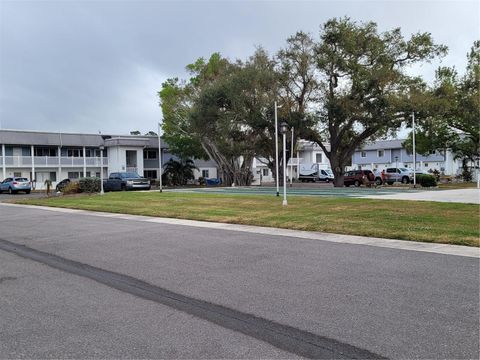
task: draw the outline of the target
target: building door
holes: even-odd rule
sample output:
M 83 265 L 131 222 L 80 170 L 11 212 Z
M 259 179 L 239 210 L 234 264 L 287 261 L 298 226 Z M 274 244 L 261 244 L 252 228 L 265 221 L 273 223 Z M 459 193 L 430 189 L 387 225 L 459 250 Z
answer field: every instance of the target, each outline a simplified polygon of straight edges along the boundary
M 137 151 L 135 150 L 126 150 L 126 171 L 129 172 L 138 172 L 137 155 Z

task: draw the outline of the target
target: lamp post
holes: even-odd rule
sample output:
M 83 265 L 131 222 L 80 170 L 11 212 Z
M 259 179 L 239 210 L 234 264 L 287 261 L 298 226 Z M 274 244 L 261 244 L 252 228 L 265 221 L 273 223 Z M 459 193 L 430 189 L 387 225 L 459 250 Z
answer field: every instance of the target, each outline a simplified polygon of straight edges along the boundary
M 280 130 L 283 136 L 283 188 L 283 200 L 282 205 L 285 206 L 287 205 L 286 186 L 286 138 L 286 134 L 288 130 L 288 124 L 284 122 L 280 125 Z
M 99 147 L 100 151 L 100 170 L 101 168 L 100 175 L 100 180 L 101 184 L 100 185 L 101 189 L 100 194 L 103 195 L 104 193 L 103 175 L 103 154 L 104 146 L 101 146 Z
M 275 147 L 276 167 L 276 196 L 279 196 L 279 169 L 278 150 L 278 126 L 277 109 L 281 107 L 282 106 L 277 106 L 277 102 L 275 100 L 274 104 L 274 108 L 275 128 Z
M 412 132 L 413 158 L 413 185 L 415 189 L 416 187 L 416 157 L 415 130 L 415 116 L 413 111 L 412 113 Z
M 290 169 L 290 187 L 292 187 L 293 179 L 293 162 L 294 144 L 294 127 L 292 127 L 291 136 L 291 153 L 290 157 L 292 161 L 291 160 Z M 298 169 L 297 170 L 298 172 Z
M 158 153 L 159 161 L 159 192 L 162 193 L 163 189 L 162 178 L 163 168 L 162 163 L 162 159 L 161 140 L 161 125 L 159 121 L 158 126 L 158 145 L 159 149 Z
M 398 168 L 398 156 L 395 156 L 396 168 Z

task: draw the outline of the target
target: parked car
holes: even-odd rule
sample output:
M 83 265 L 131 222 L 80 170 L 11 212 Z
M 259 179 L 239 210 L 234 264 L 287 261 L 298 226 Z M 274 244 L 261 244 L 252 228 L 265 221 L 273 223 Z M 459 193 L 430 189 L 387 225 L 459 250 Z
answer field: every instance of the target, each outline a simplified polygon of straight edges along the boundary
M 18 191 L 22 191 L 28 194 L 31 192 L 31 185 L 30 181 L 26 178 L 20 177 L 11 177 L 3 180 L 0 184 L 0 193 L 6 191 L 11 194 L 14 194 L 18 192 Z
M 116 173 L 111 173 L 108 179 L 104 181 L 104 191 L 134 190 L 138 189 L 143 190 L 149 190 L 151 187 L 149 180 L 145 178 L 140 176 L 136 173 L 132 172 L 114 172 Z
M 58 192 L 62 192 L 67 185 L 71 182 L 71 180 L 67 178 L 59 182 L 56 186 L 56 191 Z
M 413 171 L 409 169 L 405 168 L 389 168 L 385 169 L 385 182 L 390 185 L 391 185 L 395 182 L 400 182 L 404 184 L 409 184 L 412 180 L 413 182 Z
M 375 174 L 370 170 L 354 170 L 352 171 L 348 171 L 344 176 L 344 186 L 349 187 L 350 185 L 354 185 L 355 187 L 359 187 L 360 185 L 375 181 Z

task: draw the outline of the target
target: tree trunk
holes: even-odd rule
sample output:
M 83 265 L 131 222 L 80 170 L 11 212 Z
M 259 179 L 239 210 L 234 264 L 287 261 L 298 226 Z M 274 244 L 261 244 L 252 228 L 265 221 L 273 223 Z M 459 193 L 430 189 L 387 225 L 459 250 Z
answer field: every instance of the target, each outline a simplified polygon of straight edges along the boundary
M 333 173 L 334 173 L 334 187 L 343 187 L 344 185 L 344 170 L 343 170 L 345 167 L 344 162 L 340 156 L 335 152 L 331 152 L 330 155 L 329 159 Z

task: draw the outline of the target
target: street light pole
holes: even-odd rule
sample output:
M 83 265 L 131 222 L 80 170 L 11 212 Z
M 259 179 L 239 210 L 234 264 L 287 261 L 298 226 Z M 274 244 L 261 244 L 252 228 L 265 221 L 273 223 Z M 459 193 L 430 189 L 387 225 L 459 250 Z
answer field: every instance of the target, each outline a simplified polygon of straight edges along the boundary
M 100 185 L 101 189 L 100 194 L 103 195 L 104 193 L 103 173 L 103 154 L 104 146 L 100 146 L 100 162 L 101 162 L 100 166 L 101 170 L 100 175 L 100 180 L 101 184 Z
M 278 198 L 279 194 L 279 170 L 278 149 L 278 129 L 277 108 L 277 103 L 275 100 L 274 104 L 274 108 L 275 128 L 275 148 L 276 174 L 275 179 L 276 177 L 276 195 Z
M 286 186 L 286 171 L 287 173 L 286 164 L 286 134 L 288 130 L 288 126 L 284 121 L 281 126 L 281 130 L 283 137 L 283 188 L 283 200 L 282 205 L 285 206 L 289 203 L 287 203 Z
M 415 116 L 413 111 L 412 113 L 412 131 L 413 159 L 413 178 L 414 188 L 416 188 L 416 155 L 415 136 Z
M 293 177 L 293 159 L 294 141 L 294 127 L 292 127 L 291 140 L 291 153 L 290 160 L 291 158 L 290 171 L 290 187 L 292 187 Z
M 163 168 L 162 163 L 162 159 L 161 140 L 161 125 L 159 121 L 158 126 L 158 145 L 159 149 L 158 153 L 159 163 L 159 192 L 162 193 L 163 189 L 162 178 Z

